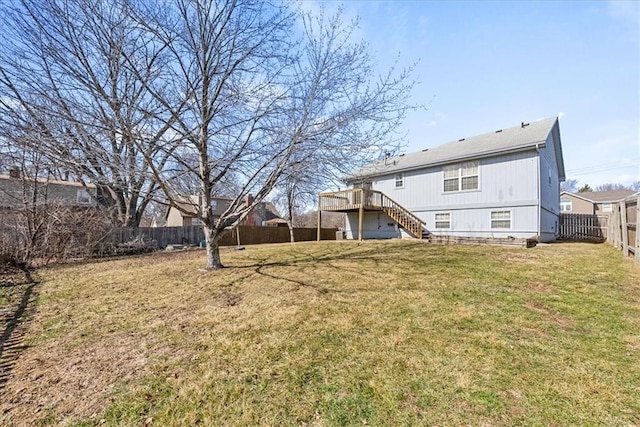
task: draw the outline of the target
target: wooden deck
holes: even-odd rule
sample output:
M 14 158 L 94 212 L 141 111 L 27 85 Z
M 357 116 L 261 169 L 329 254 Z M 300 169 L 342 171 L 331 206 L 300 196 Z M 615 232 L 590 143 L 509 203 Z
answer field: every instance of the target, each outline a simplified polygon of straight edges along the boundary
M 363 239 L 362 233 L 363 215 L 365 211 L 383 211 L 394 220 L 410 234 L 419 239 L 423 239 L 423 227 L 425 223 L 418 217 L 387 196 L 383 192 L 367 189 L 358 188 L 334 192 L 322 193 L 319 195 L 318 224 L 321 223 L 321 211 L 342 212 L 346 213 L 353 212 L 359 212 L 359 240 Z
M 362 208 L 366 211 L 383 211 L 383 193 L 378 191 L 361 189 L 351 189 L 336 192 L 322 193 L 319 196 L 319 208 L 321 211 L 344 212 L 357 212 Z

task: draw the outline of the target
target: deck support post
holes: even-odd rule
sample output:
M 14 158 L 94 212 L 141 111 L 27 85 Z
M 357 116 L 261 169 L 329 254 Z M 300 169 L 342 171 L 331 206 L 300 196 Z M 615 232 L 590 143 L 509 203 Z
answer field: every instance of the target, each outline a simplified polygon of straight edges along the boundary
M 321 200 L 322 196 L 318 196 L 318 202 L 317 221 L 317 241 L 321 241 Z
M 363 227 L 364 205 L 364 191 L 362 188 L 360 191 L 359 216 L 359 240 L 362 241 L 363 239 Z

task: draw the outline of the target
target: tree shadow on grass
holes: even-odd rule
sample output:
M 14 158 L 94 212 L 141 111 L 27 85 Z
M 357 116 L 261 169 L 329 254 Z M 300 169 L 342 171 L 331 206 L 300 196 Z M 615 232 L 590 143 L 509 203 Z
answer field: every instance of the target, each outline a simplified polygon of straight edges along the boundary
M 327 294 L 334 291 L 324 286 L 319 285 L 312 280 L 306 280 L 294 278 L 287 274 L 278 274 L 278 267 L 292 267 L 307 268 L 313 270 L 320 268 L 329 268 L 333 270 L 337 273 L 350 273 L 356 275 L 362 275 L 366 270 L 359 266 L 350 267 L 339 262 L 344 261 L 364 263 L 370 264 L 365 268 L 378 268 L 380 263 L 380 258 L 381 252 L 379 247 L 364 246 L 358 246 L 355 250 L 343 251 L 333 251 L 318 255 L 302 253 L 297 257 L 285 260 L 272 260 L 272 257 L 268 257 L 254 258 L 255 263 L 234 267 L 240 269 L 250 269 L 256 274 L 267 277 L 271 279 L 285 281 L 297 286 L 314 289 L 320 294 Z M 309 274 L 305 277 L 314 278 L 314 274 Z
M 33 279 L 30 273 L 27 269 L 23 269 L 24 277 L 23 281 L 16 283 L 0 283 L 0 288 L 11 289 L 13 295 L 19 294 L 19 297 L 13 297 L 9 304 L 0 315 L 0 327 L 2 331 L 0 338 L 0 391 L 3 390 L 9 378 L 11 372 L 20 354 L 27 347 L 23 344 L 26 337 L 27 328 L 25 323 L 35 302 L 37 296 L 35 290 L 38 282 Z

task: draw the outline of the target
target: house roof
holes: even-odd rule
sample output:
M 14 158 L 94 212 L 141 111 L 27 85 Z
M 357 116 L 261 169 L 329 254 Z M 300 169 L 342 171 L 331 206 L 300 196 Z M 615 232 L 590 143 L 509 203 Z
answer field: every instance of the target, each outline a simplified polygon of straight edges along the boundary
M 525 123 L 511 128 L 498 130 L 480 135 L 461 139 L 421 151 L 393 157 L 368 165 L 346 178 L 347 183 L 368 177 L 438 165 L 493 156 L 499 154 L 522 151 L 544 146 L 549 134 L 557 123 L 557 118 L 553 117 L 530 123 Z M 558 163 L 561 170 L 560 176 L 564 177 L 564 167 L 560 151 L 556 149 L 559 154 Z
M 266 215 L 265 221 L 270 222 L 276 220 L 283 220 L 274 204 L 271 202 L 264 202 L 265 204 L 265 217 Z
M 73 187 L 79 187 L 94 188 L 97 187 L 93 184 L 74 181 L 52 180 L 47 179 L 43 178 L 36 178 L 36 179 L 28 177 L 20 178 L 16 178 L 6 175 L 0 174 L 0 179 L 13 181 L 19 183 L 23 179 L 26 181 L 34 182 L 33 181 L 44 184 L 51 184 L 68 186 Z
M 630 190 L 609 190 L 607 191 L 591 191 L 579 193 L 572 193 L 565 191 L 561 192 L 561 195 L 566 194 L 591 202 L 596 203 L 607 203 L 616 202 L 638 193 L 634 191 Z

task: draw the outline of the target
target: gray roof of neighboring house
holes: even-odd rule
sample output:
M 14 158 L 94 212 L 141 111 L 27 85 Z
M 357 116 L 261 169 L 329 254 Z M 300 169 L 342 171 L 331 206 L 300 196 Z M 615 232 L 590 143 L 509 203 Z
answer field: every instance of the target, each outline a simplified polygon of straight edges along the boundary
M 375 176 L 420 168 L 427 166 L 433 166 L 480 158 L 508 152 L 516 152 L 534 148 L 538 145 L 544 144 L 549 134 L 557 122 L 558 118 L 554 117 L 506 129 L 496 131 L 451 142 L 432 148 L 421 151 L 393 157 L 373 163 L 362 168 L 346 178 L 348 182 L 371 176 Z
M 577 197 L 581 198 L 585 200 L 597 203 L 603 203 L 616 202 L 626 198 L 638 193 L 632 190 L 631 190 L 610 190 L 606 191 L 592 191 L 577 193 L 561 192 L 565 194 L 570 194 Z
M 42 178 L 21 177 L 15 178 L 8 175 L 4 175 L 0 174 L 0 180 L 5 180 L 10 181 L 17 184 L 21 183 L 23 179 L 28 182 L 37 182 L 43 184 L 47 184 L 60 185 L 72 187 L 78 187 L 95 188 L 96 186 L 90 183 L 85 183 L 74 181 L 69 181 L 57 180 Z

